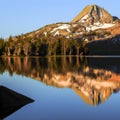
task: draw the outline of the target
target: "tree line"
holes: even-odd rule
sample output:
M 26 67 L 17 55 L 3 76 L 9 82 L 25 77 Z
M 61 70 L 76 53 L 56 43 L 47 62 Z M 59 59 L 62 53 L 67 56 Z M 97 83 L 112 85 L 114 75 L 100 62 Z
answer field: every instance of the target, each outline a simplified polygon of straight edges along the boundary
M 7 40 L 5 40 L 2 38 L 0 38 L 0 56 L 33 56 L 48 56 L 65 55 L 78 55 L 85 54 L 87 53 L 87 49 L 85 48 L 86 42 L 81 39 L 78 39 L 74 40 L 70 38 L 67 38 L 63 36 L 54 36 L 54 37 L 50 35 L 44 36 L 46 35 L 33 36 L 35 37 L 31 36 L 27 35 L 28 36 L 22 35 L 14 37 L 10 36 Z

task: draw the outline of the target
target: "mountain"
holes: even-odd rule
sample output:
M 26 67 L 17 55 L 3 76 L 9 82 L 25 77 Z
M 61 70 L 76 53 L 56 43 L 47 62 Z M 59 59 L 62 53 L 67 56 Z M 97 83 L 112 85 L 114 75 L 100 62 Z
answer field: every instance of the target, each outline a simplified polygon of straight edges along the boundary
M 116 17 L 111 16 L 109 12 L 103 8 L 102 8 L 97 5 L 89 5 L 85 7 L 71 22 L 65 23 L 64 22 L 48 25 L 36 31 L 35 31 L 36 34 L 40 34 L 40 33 L 45 35 L 46 37 L 49 34 L 53 36 L 57 36 L 61 35 L 66 37 L 67 38 L 80 38 L 84 36 L 86 33 L 88 36 L 89 32 L 91 35 L 90 31 L 92 31 L 103 29 L 111 28 L 115 26 L 117 26 L 116 27 L 120 25 L 120 20 Z M 32 32 L 33 33 L 29 33 L 29 35 L 33 36 L 31 35 L 35 32 Z M 101 30 L 100 32 L 98 31 L 98 34 L 101 34 Z M 116 34 L 115 32 L 114 34 Z M 112 31 L 111 32 L 112 34 Z
M 90 24 L 99 23 L 97 22 L 102 23 L 113 23 L 114 19 L 105 9 L 100 7 L 96 5 L 89 5 L 85 7 L 82 11 L 82 12 L 79 13 L 72 21 L 73 23 L 76 22 L 84 23 L 89 25 Z
M 97 41 L 97 44 L 99 44 L 99 41 L 104 40 L 108 40 L 107 44 L 109 40 L 113 41 L 108 45 L 112 46 L 109 48 L 112 49 L 113 44 L 119 44 L 119 40 L 118 38 L 120 34 L 120 19 L 114 16 L 111 16 L 109 12 L 103 8 L 102 8 L 97 5 L 88 5 L 70 22 L 66 23 L 64 22 L 47 25 L 39 29 L 26 34 L 24 34 L 17 36 L 9 37 L 6 42 L 5 45 L 4 49 L 0 47 L 0 53 L 5 55 L 14 56 L 12 55 L 17 56 L 22 55 L 29 56 L 33 55 L 36 56 L 40 56 L 61 55 L 78 55 L 91 53 L 91 47 L 87 47 L 93 45 L 94 47 L 94 41 L 98 40 Z M 108 46 L 106 46 L 104 50 L 106 50 Z M 88 45 L 90 41 L 90 45 L 86 46 Z M 117 49 L 120 49 L 118 46 Z M 114 42 L 114 40 L 116 41 L 118 42 Z M 103 50 L 103 55 L 104 53 L 104 51 Z M 92 49 L 92 50 L 96 51 L 93 49 Z M 98 54 L 100 53 L 95 53 Z

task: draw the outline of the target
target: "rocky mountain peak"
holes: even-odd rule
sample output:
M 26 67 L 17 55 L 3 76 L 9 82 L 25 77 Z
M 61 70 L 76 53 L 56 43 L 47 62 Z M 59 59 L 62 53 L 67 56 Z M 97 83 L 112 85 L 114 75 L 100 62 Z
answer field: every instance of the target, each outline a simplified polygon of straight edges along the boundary
M 95 5 L 89 5 L 85 7 L 82 11 L 83 12 L 81 12 L 70 22 L 75 23 L 83 23 L 89 25 L 93 25 L 95 23 L 99 23 L 97 22 L 102 23 L 113 23 L 114 19 L 110 14 L 110 13 L 103 8 L 99 7 L 100 6 L 93 4 Z

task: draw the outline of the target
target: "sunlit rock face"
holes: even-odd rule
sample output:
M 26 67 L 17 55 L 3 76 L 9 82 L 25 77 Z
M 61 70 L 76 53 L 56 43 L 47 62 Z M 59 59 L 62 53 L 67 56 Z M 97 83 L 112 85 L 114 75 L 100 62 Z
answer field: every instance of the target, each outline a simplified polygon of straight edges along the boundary
M 105 9 L 100 7 L 97 5 L 89 5 L 85 7 L 72 21 L 74 23 L 75 22 L 79 22 L 84 23 L 90 25 L 88 24 L 101 23 L 112 23 L 114 19 L 113 18 Z

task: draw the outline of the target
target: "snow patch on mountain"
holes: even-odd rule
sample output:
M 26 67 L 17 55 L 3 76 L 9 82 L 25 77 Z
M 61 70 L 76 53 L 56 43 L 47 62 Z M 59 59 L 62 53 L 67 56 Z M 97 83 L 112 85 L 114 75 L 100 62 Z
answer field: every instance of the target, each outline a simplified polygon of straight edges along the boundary
M 54 36 L 59 35 L 60 35 L 59 31 L 56 31 L 54 35 Z
M 87 27 L 86 28 L 86 29 L 88 32 L 91 31 L 98 29 L 103 29 L 112 27 L 116 24 L 108 23 L 106 23 L 102 24 L 98 22 L 96 23 L 93 24 L 95 25 L 91 25 Z
M 62 25 L 61 25 L 53 29 L 51 32 L 52 33 L 58 30 L 68 30 L 66 31 L 71 32 L 69 28 L 70 28 L 70 25 L 68 24 L 64 24 Z
M 47 32 L 44 32 L 44 35 L 47 36 Z
M 85 16 L 81 18 L 79 22 L 83 22 L 83 24 L 88 17 L 88 15 L 85 15 Z

